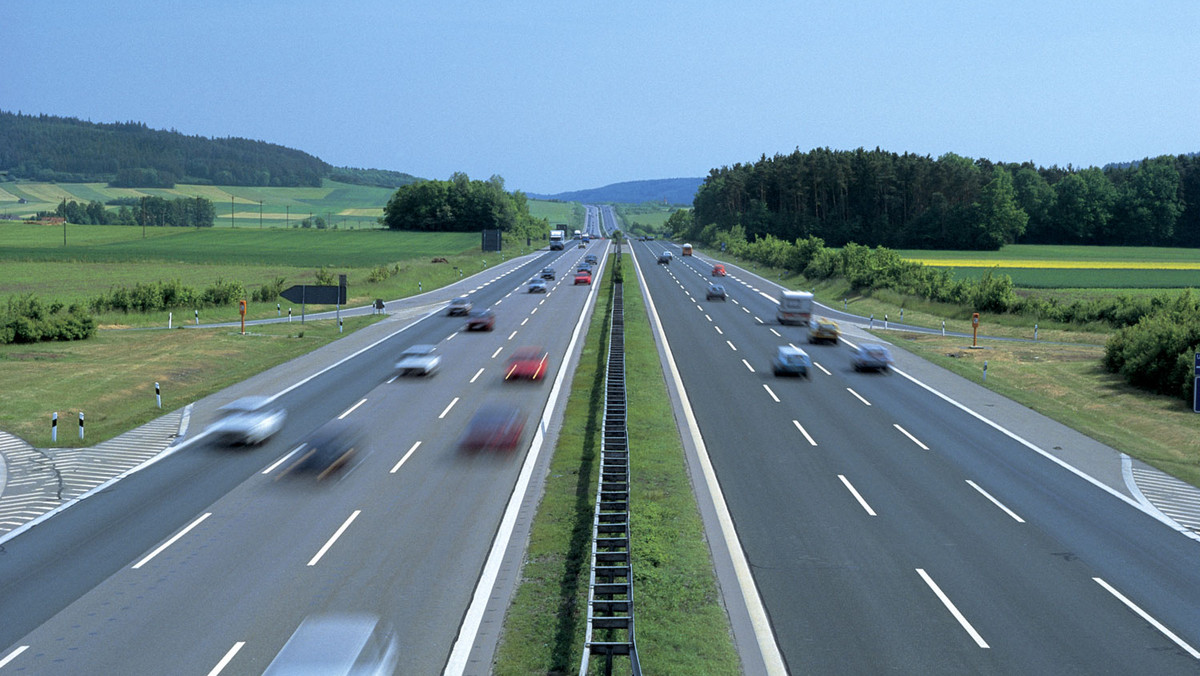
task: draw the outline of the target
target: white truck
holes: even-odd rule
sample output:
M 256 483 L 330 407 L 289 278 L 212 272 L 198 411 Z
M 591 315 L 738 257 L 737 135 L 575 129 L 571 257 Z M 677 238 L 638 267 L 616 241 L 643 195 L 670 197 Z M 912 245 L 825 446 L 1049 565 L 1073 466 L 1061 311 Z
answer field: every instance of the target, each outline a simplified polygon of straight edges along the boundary
M 573 234 L 573 238 L 577 240 L 582 238 L 582 233 L 580 230 L 576 229 Z
M 565 230 L 551 230 L 549 237 L 549 250 L 553 251 L 558 250 L 565 250 Z
M 776 316 L 778 321 L 782 324 L 794 324 L 807 325 L 812 317 L 813 293 L 798 291 L 783 291 L 778 304 Z

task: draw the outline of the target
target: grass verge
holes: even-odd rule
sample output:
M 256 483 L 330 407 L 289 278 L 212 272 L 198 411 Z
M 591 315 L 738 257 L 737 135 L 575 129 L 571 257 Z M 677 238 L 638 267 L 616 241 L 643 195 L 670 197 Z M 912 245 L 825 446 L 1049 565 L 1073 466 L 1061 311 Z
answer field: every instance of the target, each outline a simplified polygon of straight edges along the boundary
M 334 320 L 254 326 L 245 336 L 230 328 L 160 330 L 156 331 L 101 331 L 87 341 L 0 345 L 0 370 L 3 374 L 3 385 L 0 389 L 0 428 L 40 447 L 71 446 L 79 444 L 76 422 L 80 410 L 85 414 L 87 445 L 103 441 L 286 361 L 309 352 L 381 319 L 383 315 L 345 318 L 345 333 L 339 334 Z M 50 441 L 51 413 L 58 412 L 61 427 L 57 444 Z M 163 408 L 156 407 L 154 383 L 161 385 Z
M 1081 344 L 1069 345 L 1025 342 L 981 341 L 986 350 L 964 349 L 968 342 L 958 338 L 888 332 L 885 337 L 904 349 L 975 382 L 981 382 L 983 362 L 988 362 L 986 387 L 1073 428 L 1082 433 L 1194 485 L 1200 486 L 1200 437 L 1196 435 L 1197 414 L 1182 406 L 1177 398 L 1149 394 L 1131 387 L 1102 367 L 1103 346 Z
M 633 281 L 633 265 L 627 265 L 624 289 L 628 414 L 631 472 L 631 528 L 638 649 L 645 674 L 738 674 L 741 666 L 732 642 L 727 616 L 721 602 L 704 531 L 688 476 L 682 446 L 674 425 L 664 425 L 673 415 L 640 290 Z M 581 659 L 586 619 L 591 526 L 598 471 L 612 287 L 606 284 L 597 300 L 605 310 L 594 314 L 576 374 L 522 569 L 522 579 L 507 614 L 493 673 L 502 675 L 555 674 L 577 673 Z M 617 660 L 617 673 L 628 673 L 628 662 Z M 593 660 L 593 673 L 599 673 L 599 660 Z

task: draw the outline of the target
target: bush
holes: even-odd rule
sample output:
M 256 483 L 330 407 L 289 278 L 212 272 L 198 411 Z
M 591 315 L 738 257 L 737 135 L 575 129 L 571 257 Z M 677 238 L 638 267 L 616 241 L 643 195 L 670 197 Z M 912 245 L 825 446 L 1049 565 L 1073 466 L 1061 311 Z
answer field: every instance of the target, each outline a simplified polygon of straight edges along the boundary
M 62 302 L 52 302 L 48 307 L 32 295 L 9 298 L 3 311 L 0 315 L 0 343 L 30 343 L 42 341 L 82 340 L 95 334 L 95 320 L 77 304 L 64 309 Z
M 1200 350 L 1200 311 L 1194 307 L 1194 299 L 1190 293 L 1185 293 L 1172 306 L 1142 317 L 1136 324 L 1118 330 L 1106 341 L 1104 365 L 1111 372 L 1118 373 L 1131 385 L 1153 392 L 1191 400 L 1193 384 L 1193 355 Z

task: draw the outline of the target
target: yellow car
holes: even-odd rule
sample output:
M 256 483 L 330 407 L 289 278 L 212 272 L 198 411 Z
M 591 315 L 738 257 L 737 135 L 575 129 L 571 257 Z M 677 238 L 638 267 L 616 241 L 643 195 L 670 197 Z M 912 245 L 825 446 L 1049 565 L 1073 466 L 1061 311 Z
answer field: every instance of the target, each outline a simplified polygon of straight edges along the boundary
M 839 336 L 839 328 L 837 323 L 825 317 L 814 318 L 809 322 L 808 339 L 808 343 L 817 343 L 826 341 L 837 344 Z

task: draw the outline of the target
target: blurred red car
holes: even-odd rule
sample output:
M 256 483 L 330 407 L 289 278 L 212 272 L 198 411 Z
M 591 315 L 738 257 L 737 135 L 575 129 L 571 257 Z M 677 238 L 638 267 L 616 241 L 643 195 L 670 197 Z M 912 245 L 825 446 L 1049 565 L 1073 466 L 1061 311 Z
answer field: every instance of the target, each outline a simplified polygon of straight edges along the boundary
M 479 410 L 468 423 L 467 430 L 460 442 L 460 447 L 465 450 L 475 451 L 486 450 L 496 450 L 511 451 L 517 446 L 523 432 L 524 420 L 519 408 L 509 405 L 486 405 Z
M 726 276 L 726 271 L 724 265 L 718 264 L 713 267 L 712 272 L 712 276 Z
M 510 359 L 509 366 L 504 380 L 514 380 L 518 379 L 539 380 L 543 378 L 547 370 L 548 354 L 537 347 L 523 347 L 517 349 Z
M 590 273 L 583 271 L 579 271 L 581 272 L 576 273 L 574 280 L 574 284 L 585 284 L 590 285 L 592 282 L 592 277 Z

